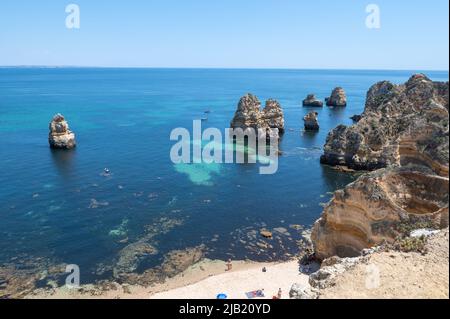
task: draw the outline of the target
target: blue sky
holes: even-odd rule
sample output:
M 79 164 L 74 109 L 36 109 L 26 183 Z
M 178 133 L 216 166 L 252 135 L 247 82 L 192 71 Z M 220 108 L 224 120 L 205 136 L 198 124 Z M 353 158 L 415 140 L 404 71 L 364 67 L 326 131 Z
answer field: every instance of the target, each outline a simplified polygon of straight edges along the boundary
M 283 68 L 402 69 L 449 70 L 449 9 L 447 0 L 316 0 L 312 1 L 288 0 L 113 0 L 1 0 L 0 5 L 0 65 L 62 65 L 85 66 L 158 67 Z M 79 4 L 81 12 L 81 28 L 69 30 L 65 26 L 65 6 L 71 3 Z M 365 24 L 367 14 L 364 8 L 371 3 L 379 5 L 381 12 L 381 29 L 368 29 Z

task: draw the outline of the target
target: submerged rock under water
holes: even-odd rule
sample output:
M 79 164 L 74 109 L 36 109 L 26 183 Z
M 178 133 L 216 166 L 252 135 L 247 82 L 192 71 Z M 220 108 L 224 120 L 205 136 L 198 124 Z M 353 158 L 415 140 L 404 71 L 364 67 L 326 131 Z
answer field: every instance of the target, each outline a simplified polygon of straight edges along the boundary
M 205 186 L 213 186 L 212 180 L 213 176 L 220 174 L 221 171 L 220 164 L 213 163 L 209 164 L 203 163 L 197 164 L 175 164 L 175 170 L 180 173 L 186 174 L 191 182 L 196 185 Z

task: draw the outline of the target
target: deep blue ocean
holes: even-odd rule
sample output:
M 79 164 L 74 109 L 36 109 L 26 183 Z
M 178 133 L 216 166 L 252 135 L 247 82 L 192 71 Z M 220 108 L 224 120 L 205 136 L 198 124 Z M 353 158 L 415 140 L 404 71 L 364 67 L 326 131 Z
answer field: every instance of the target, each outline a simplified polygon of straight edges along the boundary
M 145 258 L 137 271 L 160 264 L 168 252 L 204 244 L 207 258 L 227 259 L 276 260 L 299 251 L 296 242 L 301 234 L 290 225 L 298 224 L 308 227 L 320 216 L 323 204 L 331 198 L 331 193 L 352 181 L 356 177 L 319 164 L 319 159 L 328 132 L 339 124 L 352 124 L 350 117 L 363 111 L 366 92 L 371 85 L 384 79 L 403 84 L 415 71 L 273 70 L 52 68 L 0 68 L 0 265 L 24 258 L 46 259 L 55 262 L 80 265 L 83 283 L 95 280 L 99 265 L 113 266 L 124 247 L 145 237 L 151 224 L 154 231 L 167 220 L 175 221 L 171 227 L 165 228 L 149 239 L 158 250 L 157 254 Z M 205 117 L 205 109 L 210 111 L 205 127 L 228 128 L 239 100 L 247 92 L 257 95 L 262 102 L 269 98 L 278 99 L 284 110 L 287 131 L 282 139 L 278 173 L 271 175 L 259 175 L 257 164 L 174 165 L 170 159 L 170 149 L 174 143 L 169 138 L 171 130 L 177 127 L 192 128 L 192 121 Z M 314 93 L 321 99 L 328 97 L 335 86 L 342 86 L 347 92 L 348 104 L 346 108 L 313 108 L 319 112 L 320 132 L 306 134 L 303 130 L 303 116 L 312 109 L 302 107 L 301 102 L 308 93 Z M 78 147 L 71 151 L 52 151 L 48 145 L 48 125 L 53 115 L 59 112 L 65 116 L 77 137 Z M 286 229 L 288 233 L 280 234 L 270 250 L 250 249 L 246 235 L 264 229 Z M 448 72 L 425 72 L 433 80 L 448 80 Z M 111 172 L 111 176 L 101 176 L 106 166 Z

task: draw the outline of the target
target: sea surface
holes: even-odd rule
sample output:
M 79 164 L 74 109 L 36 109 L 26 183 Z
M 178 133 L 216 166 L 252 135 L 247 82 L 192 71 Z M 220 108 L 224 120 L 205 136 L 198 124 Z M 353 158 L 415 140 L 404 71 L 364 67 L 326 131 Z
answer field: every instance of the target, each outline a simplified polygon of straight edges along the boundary
M 75 264 L 80 267 L 82 284 L 111 277 L 121 255 L 135 243 L 149 242 L 156 250 L 151 254 L 139 256 L 132 270 L 138 273 L 161 264 L 168 252 L 202 246 L 208 259 L 246 259 L 261 261 L 285 259 L 298 252 L 298 240 L 302 239 L 301 226 L 308 229 L 320 215 L 324 204 L 330 200 L 333 192 L 355 179 L 355 175 L 338 172 L 318 162 L 328 132 L 339 124 L 352 125 L 350 117 L 363 111 L 366 91 L 381 79 L 403 84 L 415 71 L 286 70 L 152 69 L 53 68 L 0 68 L 0 266 L 28 264 L 27 260 L 44 261 L 51 264 Z M 259 164 L 220 164 L 174 165 L 170 159 L 170 149 L 176 143 L 168 139 L 173 128 L 181 127 L 192 130 L 192 120 L 208 117 L 202 127 L 227 128 L 234 114 L 239 98 L 248 92 L 257 95 L 262 102 L 270 98 L 277 99 L 283 107 L 287 129 L 280 146 L 283 154 L 279 159 L 279 169 L 275 175 L 259 175 Z M 71 151 L 53 151 L 48 146 L 48 124 L 55 113 L 63 113 L 77 137 L 78 147 Z M 303 108 L 301 102 L 308 93 L 314 93 L 321 99 L 328 97 L 335 86 L 342 86 L 348 94 L 348 106 L 344 108 Z M 319 113 L 320 131 L 316 133 L 303 132 L 303 116 L 312 109 Z M 262 227 L 274 231 L 275 238 L 271 241 L 263 241 L 258 234 Z M 448 72 L 425 72 L 433 80 L 448 80 Z M 102 174 L 105 167 L 112 171 L 108 177 Z M 269 246 L 262 248 L 256 242 L 266 242 Z

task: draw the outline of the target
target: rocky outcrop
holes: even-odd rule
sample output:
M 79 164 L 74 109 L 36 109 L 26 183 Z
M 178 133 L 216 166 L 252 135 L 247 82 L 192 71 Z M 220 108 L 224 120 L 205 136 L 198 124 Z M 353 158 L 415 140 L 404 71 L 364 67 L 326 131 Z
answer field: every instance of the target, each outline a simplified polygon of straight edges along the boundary
M 276 100 L 270 99 L 266 101 L 265 108 L 261 110 L 260 108 L 261 104 L 257 97 L 251 94 L 248 94 L 240 99 L 237 110 L 230 125 L 231 128 L 240 128 L 244 130 L 248 128 L 252 128 L 256 130 L 261 129 L 265 130 L 268 137 L 272 136 L 279 137 L 285 132 L 284 119 L 284 115 L 280 104 Z
M 337 277 L 341 274 L 351 269 L 356 265 L 364 259 L 362 257 L 350 258 L 343 258 L 333 257 L 326 260 L 322 263 L 322 267 L 316 272 L 310 275 L 309 280 L 310 286 L 316 289 L 325 289 L 333 286 Z
M 148 269 L 141 273 L 134 270 L 120 273 L 120 277 L 115 276 L 119 281 L 128 283 L 134 285 L 145 286 L 149 286 L 166 281 L 167 278 L 171 278 L 185 271 L 193 265 L 199 262 L 204 258 L 206 249 L 204 245 L 199 245 L 201 246 L 187 248 L 183 250 L 177 250 L 171 251 L 165 255 L 162 264 Z
M 424 165 L 430 167 L 440 175 L 448 175 L 448 83 L 433 82 L 423 75 L 414 75 L 405 85 L 395 85 L 385 81 L 376 84 L 368 91 L 365 110 L 359 122 L 349 127 L 342 125 L 334 129 L 328 136 L 321 161 L 324 164 L 344 166 L 357 170 L 373 170 L 397 164 L 402 165 L 413 163 Z
M 161 265 L 161 269 L 164 275 L 168 277 L 173 277 L 189 268 L 191 266 L 197 263 L 204 257 L 205 246 L 198 246 L 198 247 L 183 249 L 185 250 L 180 250 L 172 251 L 166 255 L 163 264 Z
M 51 148 L 60 149 L 73 149 L 76 145 L 75 134 L 69 130 L 69 126 L 63 115 L 57 113 L 53 118 L 49 125 L 49 131 L 50 129 L 49 138 L 49 143 Z
M 319 291 L 315 289 L 308 285 L 301 285 L 297 283 L 296 283 L 292 285 L 292 286 L 289 293 L 289 296 L 291 299 L 308 300 L 318 299 L 319 295 Z
M 309 112 L 304 118 L 304 120 L 305 130 L 310 131 L 315 131 L 319 130 L 318 113 L 316 112 Z
M 321 259 L 336 255 L 342 257 L 358 256 L 363 249 L 376 246 L 385 242 L 394 243 L 397 237 L 403 235 L 404 229 L 412 228 L 416 225 L 429 225 L 434 228 L 444 228 L 448 226 L 448 208 L 449 192 L 448 178 L 435 175 L 432 170 L 418 166 L 408 166 L 383 169 L 364 175 L 344 189 L 336 192 L 333 199 L 325 208 L 322 216 L 314 225 L 312 235 L 316 256 Z
M 346 94 L 343 88 L 339 87 L 336 87 L 332 92 L 330 97 L 326 99 L 326 105 L 328 106 L 343 107 L 347 106 L 347 99 Z
M 323 101 L 317 99 L 315 95 L 313 94 L 309 94 L 303 101 L 303 106 L 306 107 L 323 107 Z
M 448 135 L 448 83 L 433 82 L 423 75 L 415 75 L 404 85 L 394 85 L 388 82 L 381 82 L 373 86 L 367 94 L 366 108 L 360 121 L 351 127 L 339 126 L 329 134 L 321 162 L 329 164 L 346 166 L 355 169 L 379 170 L 362 176 L 343 190 L 337 191 L 331 201 L 325 208 L 322 216 L 314 225 L 312 235 L 316 256 L 321 259 L 336 255 L 343 257 L 357 256 L 363 249 L 379 245 L 384 242 L 392 243 L 400 236 L 404 235 L 405 229 L 412 230 L 425 225 L 431 228 L 444 228 L 448 226 L 448 181 L 449 150 Z

